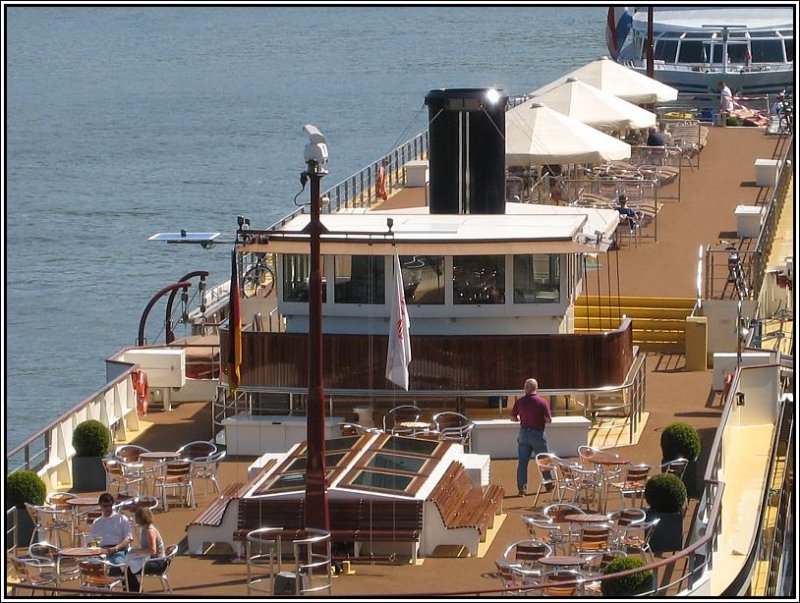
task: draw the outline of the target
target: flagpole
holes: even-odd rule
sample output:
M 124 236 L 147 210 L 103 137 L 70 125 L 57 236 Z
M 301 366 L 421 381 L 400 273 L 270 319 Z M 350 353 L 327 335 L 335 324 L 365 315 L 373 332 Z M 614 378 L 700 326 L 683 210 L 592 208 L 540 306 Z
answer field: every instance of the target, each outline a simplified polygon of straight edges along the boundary
M 322 229 L 320 217 L 321 206 L 320 189 L 321 179 L 328 173 L 323 166 L 328 157 L 324 137 L 316 127 L 308 125 L 303 128 L 310 137 L 310 143 L 306 146 L 305 157 L 307 164 L 305 175 L 310 181 L 310 202 L 311 210 L 309 226 L 310 242 L 309 305 L 309 337 L 307 413 L 307 452 L 305 516 L 305 526 L 327 530 L 330 524 L 325 481 L 325 420 L 322 364 L 323 358 L 322 335 L 322 288 L 320 238 Z

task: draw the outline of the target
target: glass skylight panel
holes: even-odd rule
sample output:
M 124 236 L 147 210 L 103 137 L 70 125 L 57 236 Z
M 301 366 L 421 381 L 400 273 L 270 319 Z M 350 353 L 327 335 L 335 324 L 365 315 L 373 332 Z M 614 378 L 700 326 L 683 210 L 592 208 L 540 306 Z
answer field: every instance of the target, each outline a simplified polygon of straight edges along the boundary
M 366 463 L 366 466 L 371 468 L 400 471 L 405 471 L 415 473 L 419 472 L 426 462 L 426 459 L 417 457 L 402 456 L 382 453 L 376 453 L 370 461 Z
M 439 445 L 439 441 L 428 440 L 416 438 L 396 437 L 392 437 L 384 443 L 381 447 L 384 451 L 389 450 L 414 454 L 427 455 L 432 455 Z
M 359 472 L 351 482 L 353 485 L 396 492 L 403 492 L 411 483 L 415 476 L 376 472 L 365 470 Z

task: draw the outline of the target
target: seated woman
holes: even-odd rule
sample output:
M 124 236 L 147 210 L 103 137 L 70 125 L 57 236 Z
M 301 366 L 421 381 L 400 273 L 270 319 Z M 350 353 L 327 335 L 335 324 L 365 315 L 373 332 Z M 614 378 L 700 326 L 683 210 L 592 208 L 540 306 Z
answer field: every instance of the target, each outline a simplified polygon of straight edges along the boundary
M 153 524 L 153 518 L 151 510 L 145 507 L 138 507 L 135 512 L 135 522 L 140 528 L 140 544 L 138 548 L 131 549 L 126 556 L 127 570 L 127 584 L 130 591 L 136 592 L 140 591 L 140 583 L 139 576 L 142 572 L 146 563 L 153 558 L 163 558 L 165 554 L 165 548 L 162 537 L 157 529 Z M 150 561 L 147 568 L 147 573 L 158 573 L 163 572 L 166 561 L 160 560 L 158 561 Z

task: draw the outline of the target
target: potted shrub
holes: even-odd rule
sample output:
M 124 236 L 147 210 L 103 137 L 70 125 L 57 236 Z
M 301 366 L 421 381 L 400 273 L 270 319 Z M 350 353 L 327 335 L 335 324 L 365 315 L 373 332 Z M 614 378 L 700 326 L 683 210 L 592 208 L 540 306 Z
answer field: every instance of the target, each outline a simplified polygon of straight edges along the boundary
M 653 533 L 650 539 L 650 545 L 653 552 L 677 551 L 681 549 L 683 542 L 683 519 L 687 497 L 685 485 L 678 476 L 668 473 L 663 473 L 652 477 L 646 482 L 644 495 L 649 507 L 646 511 L 648 521 L 659 516 L 660 522 L 653 529 Z
M 21 546 L 27 546 L 30 541 L 35 528 L 34 522 L 25 508 L 25 503 L 40 506 L 45 503 L 47 490 L 45 482 L 34 471 L 26 470 L 20 470 L 8 475 L 6 481 L 6 508 L 16 507 L 16 543 Z
M 102 464 L 102 457 L 108 453 L 111 443 L 111 435 L 109 429 L 100 421 L 92 419 L 79 424 L 73 432 L 72 443 L 76 455 L 72 458 L 72 470 L 73 490 L 78 492 L 97 491 L 105 490 L 106 485 L 106 478 L 104 468 Z
M 621 577 L 605 579 L 601 582 L 601 594 L 606 597 L 627 597 L 641 594 L 652 589 L 653 585 L 653 574 L 651 570 L 644 571 Z M 641 558 L 633 556 L 614 558 L 603 570 L 604 575 L 614 574 L 646 565 Z
M 662 452 L 662 464 L 682 457 L 689 461 L 683 476 L 683 481 L 689 497 L 697 494 L 697 462 L 701 449 L 701 442 L 698 431 L 691 425 L 684 423 L 672 423 L 662 432 L 660 440 Z

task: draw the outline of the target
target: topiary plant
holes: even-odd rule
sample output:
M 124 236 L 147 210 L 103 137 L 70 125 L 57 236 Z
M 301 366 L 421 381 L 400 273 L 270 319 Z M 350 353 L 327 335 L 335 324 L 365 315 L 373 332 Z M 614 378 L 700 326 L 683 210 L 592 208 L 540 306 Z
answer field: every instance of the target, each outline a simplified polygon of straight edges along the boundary
M 78 425 L 73 433 L 72 443 L 76 456 L 81 457 L 102 457 L 108 453 L 111 442 L 111 435 L 109 430 L 104 424 L 97 420 L 92 419 L 84 422 Z
M 626 576 L 604 579 L 601 583 L 601 591 L 603 596 L 612 597 L 626 597 L 641 594 L 651 589 L 653 574 L 651 569 Z M 640 557 L 629 556 L 613 559 L 603 570 L 604 575 L 616 573 L 645 566 L 645 562 Z
M 696 460 L 700 453 L 701 447 L 701 443 L 699 435 L 696 429 L 692 426 L 685 423 L 672 423 L 661 434 L 660 441 L 662 452 L 662 457 L 665 461 L 672 460 L 682 457 L 690 461 Z
M 647 482 L 645 486 L 645 499 L 652 510 L 657 512 L 668 513 L 678 512 L 682 510 L 687 500 L 687 490 L 682 480 L 674 474 L 668 473 L 654 475 Z
M 6 494 L 8 502 L 19 508 L 23 508 L 26 503 L 39 506 L 44 505 L 47 492 L 45 482 L 34 471 L 26 470 L 21 470 L 8 475 L 6 483 Z

